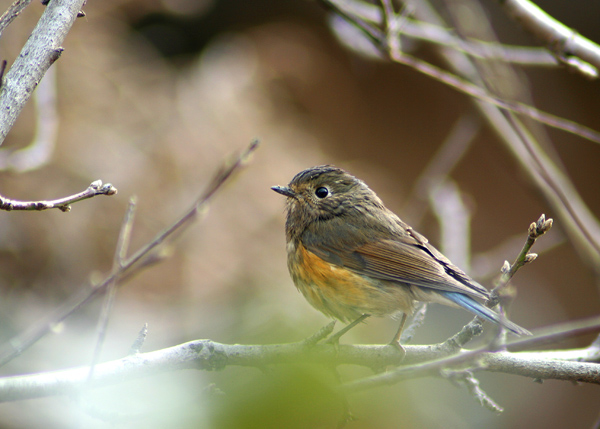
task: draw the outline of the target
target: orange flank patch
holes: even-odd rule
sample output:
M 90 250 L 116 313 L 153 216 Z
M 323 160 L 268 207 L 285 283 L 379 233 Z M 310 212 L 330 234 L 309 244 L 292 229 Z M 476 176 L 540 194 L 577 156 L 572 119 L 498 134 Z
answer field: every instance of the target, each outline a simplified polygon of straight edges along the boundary
M 298 244 L 288 256 L 288 264 L 291 275 L 296 286 L 302 293 L 311 305 L 325 314 L 347 322 L 355 319 L 364 313 L 375 315 L 382 315 L 412 310 L 412 298 L 410 292 L 403 286 L 362 276 L 344 268 L 327 262 L 306 249 L 302 244 Z

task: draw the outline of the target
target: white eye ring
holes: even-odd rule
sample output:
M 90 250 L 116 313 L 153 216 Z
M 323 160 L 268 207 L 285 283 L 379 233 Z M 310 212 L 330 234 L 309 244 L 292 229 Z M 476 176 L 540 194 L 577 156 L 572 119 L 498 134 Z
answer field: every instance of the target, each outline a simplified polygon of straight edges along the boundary
M 328 188 L 324 187 L 319 187 L 315 190 L 315 194 L 318 198 L 322 199 L 325 198 L 330 195 Z

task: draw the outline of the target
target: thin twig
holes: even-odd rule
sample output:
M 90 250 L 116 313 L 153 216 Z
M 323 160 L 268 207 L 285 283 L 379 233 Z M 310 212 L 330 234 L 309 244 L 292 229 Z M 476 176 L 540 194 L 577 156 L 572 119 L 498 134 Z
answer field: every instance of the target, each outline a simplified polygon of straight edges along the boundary
M 548 155 L 530 133 L 515 116 L 506 114 L 506 117 L 516 133 L 513 139 L 505 139 L 507 145 L 515 154 L 520 163 L 525 167 L 524 171 L 530 175 L 538 187 L 544 194 L 561 220 L 561 224 L 568 233 L 576 250 L 589 262 L 591 267 L 597 271 L 600 266 L 600 223 L 595 215 L 588 207 L 569 178 L 560 167 L 553 163 Z
M 600 144 L 600 132 L 567 119 L 565 119 L 520 102 L 507 100 L 496 97 L 483 88 L 455 74 L 446 71 L 427 62 L 397 50 L 391 49 L 387 41 L 388 35 L 361 17 L 352 15 L 345 11 L 338 0 L 322 0 L 337 13 L 361 29 L 380 51 L 386 54 L 394 62 L 408 66 L 430 77 L 463 93 L 491 104 L 504 110 L 526 116 L 548 126 L 568 132 Z M 384 23 L 396 17 L 383 18 Z M 393 31 L 397 29 L 392 26 Z
M 492 277 L 496 277 L 498 272 L 497 261 L 506 257 L 506 255 L 514 252 L 523 246 L 522 234 L 515 234 L 500 243 L 496 246 L 485 251 L 474 254 L 472 258 L 472 267 L 470 273 L 474 279 L 486 279 Z M 541 254 L 547 252 L 566 242 L 565 236 L 562 232 L 557 230 L 540 242 L 536 243 L 537 254 Z
M 302 341 L 307 347 L 311 347 L 327 337 L 332 333 L 336 323 L 336 321 L 334 320 L 321 328 L 321 329 L 311 336 Z
M 455 384 L 459 386 L 465 386 L 471 395 L 485 408 L 496 413 L 503 413 L 503 408 L 496 403 L 490 396 L 481 389 L 479 381 L 474 377 L 471 371 L 458 371 L 447 370 L 441 371 L 441 375 L 451 380 Z
M 486 306 L 493 308 L 499 304 L 502 297 L 502 292 L 506 287 L 509 281 L 520 268 L 536 259 L 537 255 L 528 253 L 537 239 L 549 231 L 553 224 L 553 219 L 546 220 L 543 213 L 538 220 L 530 225 L 528 231 L 528 236 L 524 246 L 512 265 L 505 261 L 502 270 L 502 274 L 495 287 L 490 293 L 490 297 L 486 303 Z M 462 346 L 474 336 L 480 334 L 481 325 L 478 317 L 475 317 L 469 324 L 465 325 L 459 333 L 447 340 L 448 344 L 456 342 Z M 495 348 L 501 344 L 497 341 L 503 342 L 505 340 L 499 336 L 503 333 L 503 329 L 498 329 L 498 335 L 493 338 L 494 344 L 490 347 Z M 500 314 L 503 316 L 502 309 Z
M 31 0 L 15 0 L 11 5 L 0 17 L 0 38 L 3 32 L 12 22 L 31 2 Z
M 543 213 L 538 220 L 530 224 L 526 241 L 523 247 L 518 255 L 512 265 L 506 261 L 504 263 L 501 276 L 496 286 L 492 291 L 492 296 L 498 296 L 518 270 L 526 264 L 533 262 L 537 258 L 537 254 L 529 253 L 536 240 L 550 230 L 553 224 L 553 219 L 546 220 L 545 216 Z
M 565 131 L 600 144 L 600 132 L 567 119 L 552 114 L 520 102 L 501 99 L 494 96 L 484 89 L 458 76 L 417 58 L 400 52 L 393 52 L 390 54 L 392 61 L 409 66 L 422 73 L 463 93 L 494 105 L 504 110 L 526 116 L 548 126 Z
M 99 360 L 100 355 L 106 336 L 108 322 L 115 300 L 119 280 L 119 276 L 126 258 L 130 242 L 136 205 L 136 199 L 134 197 L 130 199 L 126 213 L 121 227 L 113 260 L 112 272 L 114 275 L 114 280 L 107 285 L 107 291 L 98 322 L 97 330 L 98 335 L 90 366 L 88 378 L 88 382 L 92 379 L 95 366 Z
M 500 356 L 512 359 L 519 359 L 518 354 L 504 352 L 490 353 L 489 345 L 447 357 L 397 369 L 384 373 L 351 382 L 342 386 L 345 391 L 357 392 L 381 386 L 395 384 L 404 380 L 429 376 L 437 374 L 441 369 L 450 367 L 457 364 L 468 365 L 485 355 L 494 365 L 494 356 Z M 533 337 L 524 337 L 508 342 L 507 347 L 511 349 L 527 349 L 563 340 L 563 339 L 600 330 L 600 316 L 559 325 L 542 330 Z M 521 373 L 529 371 L 529 374 L 537 373 L 539 378 L 541 371 L 549 371 L 543 378 L 568 379 L 570 371 L 574 370 L 574 366 L 564 365 L 565 371 L 559 371 L 557 361 L 540 358 L 535 360 L 542 368 L 539 372 L 531 366 L 521 364 L 515 371 Z M 589 364 L 582 368 L 582 372 L 577 376 L 577 380 L 600 384 L 600 366 L 587 366 L 593 364 Z M 492 366 L 496 371 L 499 366 Z M 508 368 L 504 367 L 504 372 Z
M 473 38 L 460 38 L 453 29 L 428 22 L 414 19 L 406 16 L 402 18 L 402 25 L 400 29 L 401 36 L 432 43 L 438 46 L 451 48 L 475 58 L 490 60 L 496 60 L 526 66 L 533 66 L 556 67 L 559 63 L 556 57 L 544 48 L 524 46 L 518 46 L 487 42 Z M 343 9 L 353 16 L 358 16 L 367 22 L 377 24 L 382 22 L 382 10 L 377 5 L 356 0 L 330 0 L 333 3 L 337 3 L 342 7 L 341 1 L 343 1 Z M 340 37 L 348 37 L 348 35 L 339 34 Z M 346 44 L 346 39 L 341 41 Z
M 407 344 L 411 342 L 418 328 L 419 328 L 423 325 L 428 306 L 426 302 L 419 302 L 416 306 L 415 310 L 410 321 L 404 329 L 400 341 L 401 344 Z
M 440 186 L 446 179 L 467 152 L 481 128 L 481 121 L 471 113 L 461 115 L 449 131 L 445 139 L 432 158 L 417 179 L 405 203 L 403 212 L 405 217 L 410 220 L 410 224 L 416 227 L 427 210 L 426 196 L 430 195 L 432 189 Z
M 142 347 L 146 339 L 148 332 L 148 323 L 144 323 L 144 325 L 143 326 L 131 347 L 129 353 L 129 355 L 134 355 L 140 353 Z
M 253 141 L 243 152 L 232 161 L 225 164 L 217 174 L 212 182 L 193 205 L 171 225 L 124 262 L 122 268 L 116 273 L 112 273 L 101 282 L 91 288 L 82 288 L 80 293 L 72 297 L 69 302 L 59 309 L 44 322 L 33 327 L 28 331 L 18 335 L 1 346 L 0 351 L 0 366 L 9 362 L 51 331 L 53 326 L 62 321 L 87 303 L 98 294 L 104 292 L 112 282 L 119 278 L 123 280 L 138 270 L 148 265 L 148 260 L 154 260 L 152 251 L 174 234 L 190 224 L 206 206 L 215 193 L 221 188 L 234 173 L 242 167 L 248 158 L 258 146 L 258 141 Z
M 44 201 L 22 201 L 9 199 L 0 195 L 0 210 L 13 211 L 13 210 L 40 211 L 56 208 L 66 213 L 71 210 L 71 204 L 100 195 L 104 195 L 111 196 L 117 194 L 117 190 L 112 184 L 108 183 L 103 185 L 101 179 L 91 183 L 86 190 L 70 196 L 54 200 Z

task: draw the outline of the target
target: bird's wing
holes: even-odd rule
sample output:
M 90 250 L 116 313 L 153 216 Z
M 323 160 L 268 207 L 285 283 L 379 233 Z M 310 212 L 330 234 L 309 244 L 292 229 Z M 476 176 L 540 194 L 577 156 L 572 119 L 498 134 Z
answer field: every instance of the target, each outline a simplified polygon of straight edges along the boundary
M 426 238 L 414 231 L 409 226 L 404 234 L 395 236 L 391 239 L 363 239 L 355 246 L 349 244 L 347 240 L 320 240 L 315 236 L 311 236 L 311 232 L 306 231 L 303 237 L 303 241 L 308 250 L 325 260 L 333 264 L 345 267 L 355 272 L 379 279 L 409 284 L 443 291 L 463 293 L 481 299 L 487 299 L 489 295 L 488 291 L 457 267 L 451 264 L 449 260 L 427 242 Z

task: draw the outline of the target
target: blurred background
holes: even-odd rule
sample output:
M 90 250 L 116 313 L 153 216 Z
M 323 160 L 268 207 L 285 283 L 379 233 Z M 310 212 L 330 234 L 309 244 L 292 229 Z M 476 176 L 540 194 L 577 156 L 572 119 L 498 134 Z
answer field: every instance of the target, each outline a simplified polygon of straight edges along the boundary
M 190 206 L 222 162 L 257 137 L 263 142 L 250 163 L 214 200 L 206 216 L 167 246 L 169 257 L 120 286 L 101 360 L 125 357 L 144 322 L 150 329 L 142 351 L 150 351 L 205 337 L 221 343 L 263 344 L 301 341 L 330 321 L 307 303 L 294 287 L 286 268 L 283 198 L 270 190 L 272 185 L 285 185 L 301 169 L 320 164 L 336 164 L 364 180 L 390 208 L 490 289 L 505 259 L 513 261 L 525 240 L 528 225 L 544 213 L 555 220 L 554 227 L 535 249 L 541 256 L 515 276 L 518 294 L 511 307 L 511 320 L 531 330 L 598 314 L 598 270 L 564 228 L 564 220 L 466 96 L 404 66 L 371 58 L 343 46 L 333 32 L 331 15 L 318 2 L 261 0 L 90 0 L 68 36 L 54 74 L 56 95 L 57 124 L 55 144 L 47 161 L 27 172 L 9 168 L 0 173 L 0 193 L 10 198 L 25 200 L 52 199 L 79 192 L 98 179 L 115 184 L 119 195 L 75 203 L 71 212 L 0 213 L 0 340 L 4 342 L 44 319 L 76 292 L 103 278 L 110 270 L 119 229 L 130 196 L 138 198 L 131 250 L 137 250 Z M 278 368 L 265 373 L 254 368 L 229 367 L 217 373 L 193 371 L 166 374 L 97 391 L 84 397 L 57 397 L 0 404 L 0 427 L 334 427 L 341 411 L 341 401 L 331 394 L 332 374 L 318 367 Z M 596 386 L 550 381 L 540 384 L 521 377 L 480 373 L 481 388 L 506 409 L 500 416 L 485 409 L 466 391 L 441 378 L 419 379 L 349 397 L 351 412 L 358 418 L 348 428 L 387 427 L 590 427 L 598 418 L 600 394 Z M 552 113 L 599 130 L 600 84 L 560 67 L 515 67 L 514 74 L 530 94 L 514 96 Z M 97 300 L 71 316 L 53 332 L 0 371 L 4 376 L 88 365 L 97 337 L 96 328 L 101 302 Z M 569 178 L 593 214 L 600 214 L 600 145 L 570 134 L 529 124 L 546 142 L 545 148 Z M 442 17 L 468 27 L 483 12 L 502 43 L 540 46 L 493 2 L 436 2 L 432 5 Z M 600 4 L 596 2 L 547 0 L 536 4 L 589 39 L 600 42 Z M 459 143 L 449 153 L 463 152 L 447 179 L 447 195 L 460 197 L 455 205 L 465 212 L 463 230 L 444 209 L 444 199 L 431 191 L 427 168 L 452 134 Z M 440 343 L 471 319 L 464 311 L 432 305 L 413 343 Z M 1 36 L 0 55 L 11 65 L 45 8 L 34 1 Z M 32 100 L 2 146 L 3 157 L 26 147 L 36 136 L 36 114 Z M 342 343 L 387 343 L 396 329 L 395 320 L 374 319 L 348 333 Z M 434 44 L 407 40 L 403 47 L 413 55 L 444 67 Z M 345 382 L 372 374 L 366 368 L 344 367 L 339 370 Z M 557 345 L 564 348 L 585 347 L 594 337 L 582 337 Z M 444 245 L 446 234 L 465 239 L 457 249 Z

